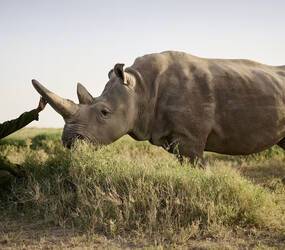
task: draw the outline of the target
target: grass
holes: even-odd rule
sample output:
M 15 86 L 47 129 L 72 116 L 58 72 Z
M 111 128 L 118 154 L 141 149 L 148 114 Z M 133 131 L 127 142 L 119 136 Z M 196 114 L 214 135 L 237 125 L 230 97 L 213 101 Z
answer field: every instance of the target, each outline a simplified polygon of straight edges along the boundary
M 97 149 L 86 143 L 78 142 L 71 151 L 63 148 L 60 142 L 60 130 L 47 130 L 26 129 L 2 141 L 0 147 L 0 155 L 7 157 L 10 161 L 21 165 L 21 169 L 26 173 L 26 179 L 18 180 L 11 177 L 2 176 L 2 187 L 0 197 L 0 246 L 22 247 L 23 242 L 28 241 L 30 246 L 40 247 L 53 246 L 74 247 L 139 248 L 156 249 L 178 247 L 206 249 L 242 249 L 247 248 L 266 249 L 270 248 L 283 249 L 285 244 L 285 187 L 281 179 L 285 177 L 285 155 L 281 149 L 275 147 L 260 154 L 244 157 L 225 156 L 206 153 L 207 165 L 206 170 L 195 168 L 186 164 L 181 166 L 174 157 L 157 147 L 152 146 L 146 142 L 137 142 L 125 137 L 111 145 Z M 43 232 L 45 243 L 41 243 L 42 238 L 32 238 L 37 232 Z M 59 229 L 63 236 L 51 241 Z

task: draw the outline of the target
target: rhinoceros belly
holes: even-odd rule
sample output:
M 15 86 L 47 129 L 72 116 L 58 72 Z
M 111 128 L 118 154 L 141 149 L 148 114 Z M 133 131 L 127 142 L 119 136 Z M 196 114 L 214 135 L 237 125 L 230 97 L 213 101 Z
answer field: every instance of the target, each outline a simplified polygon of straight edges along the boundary
M 265 108 L 251 108 L 251 111 L 245 110 L 233 110 L 231 114 L 226 114 L 216 123 L 207 140 L 206 146 L 205 150 L 227 154 L 249 154 L 259 152 L 268 148 L 279 142 L 283 138 L 285 137 L 285 108 L 272 108 L 269 107 Z

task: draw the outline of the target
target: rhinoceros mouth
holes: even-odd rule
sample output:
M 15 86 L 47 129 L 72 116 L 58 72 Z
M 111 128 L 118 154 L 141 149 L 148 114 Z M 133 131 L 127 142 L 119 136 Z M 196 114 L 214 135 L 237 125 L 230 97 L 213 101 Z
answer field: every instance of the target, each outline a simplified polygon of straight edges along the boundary
M 74 146 L 77 141 L 84 141 L 88 143 L 94 145 L 92 146 L 99 147 L 97 146 L 102 145 L 99 141 L 93 138 L 91 140 L 90 136 L 88 136 L 80 134 L 76 134 L 71 137 L 68 137 L 68 138 L 63 135 L 62 138 L 62 142 L 64 146 L 65 147 L 69 149 L 70 149 Z
M 62 139 L 62 142 L 64 146 L 65 147 L 69 149 L 71 149 L 74 145 L 76 141 L 80 140 L 84 140 L 84 137 L 80 135 L 79 135 L 77 136 L 76 136 L 72 138 L 67 139 L 65 138 Z
M 87 137 L 82 135 L 83 134 L 73 134 L 70 136 L 66 136 L 64 133 L 62 136 L 62 142 L 64 146 L 64 147 L 69 148 L 69 149 L 73 147 L 74 143 L 77 141 L 89 141 L 89 137 L 88 139 Z

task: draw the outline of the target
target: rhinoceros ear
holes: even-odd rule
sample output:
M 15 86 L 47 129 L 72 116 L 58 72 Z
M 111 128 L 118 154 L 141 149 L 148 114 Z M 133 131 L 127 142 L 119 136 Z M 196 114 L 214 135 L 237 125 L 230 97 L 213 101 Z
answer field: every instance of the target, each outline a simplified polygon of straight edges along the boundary
M 93 97 L 92 96 L 82 84 L 78 83 L 77 86 L 77 93 L 80 105 L 81 104 L 91 104 L 93 100 Z
M 114 68 L 114 72 L 116 76 L 122 80 L 124 84 L 127 84 L 126 79 L 125 73 L 124 70 L 124 64 L 121 64 L 119 63 L 115 65 Z
M 114 74 L 114 69 L 111 69 L 108 74 L 108 78 L 111 79 L 113 72 Z

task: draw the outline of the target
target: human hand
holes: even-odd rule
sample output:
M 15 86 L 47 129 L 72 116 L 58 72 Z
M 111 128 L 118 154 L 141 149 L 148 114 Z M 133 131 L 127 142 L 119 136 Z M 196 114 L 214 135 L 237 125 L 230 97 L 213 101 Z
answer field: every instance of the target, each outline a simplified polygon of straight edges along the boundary
M 37 111 L 40 112 L 44 110 L 47 103 L 47 101 L 42 97 L 41 96 L 37 109 Z

